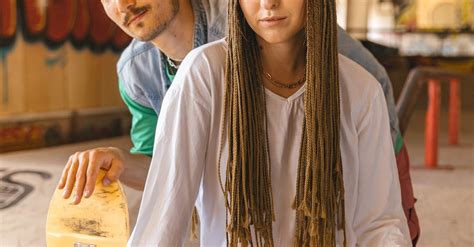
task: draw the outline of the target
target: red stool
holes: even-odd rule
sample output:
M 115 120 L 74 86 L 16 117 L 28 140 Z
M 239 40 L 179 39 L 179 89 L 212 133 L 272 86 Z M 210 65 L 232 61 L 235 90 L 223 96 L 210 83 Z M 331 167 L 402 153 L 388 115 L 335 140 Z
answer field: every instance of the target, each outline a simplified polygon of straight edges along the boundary
M 425 138 L 425 168 L 434 169 L 438 168 L 438 152 L 440 108 L 441 102 L 440 97 L 441 91 L 440 80 L 436 78 L 430 78 L 428 81 L 428 109 L 426 115 Z M 448 81 L 450 82 L 449 103 L 449 145 L 458 145 L 459 121 L 460 104 L 459 91 L 459 79 L 455 78 L 452 78 Z M 451 167 L 447 167 L 445 168 L 452 169 Z

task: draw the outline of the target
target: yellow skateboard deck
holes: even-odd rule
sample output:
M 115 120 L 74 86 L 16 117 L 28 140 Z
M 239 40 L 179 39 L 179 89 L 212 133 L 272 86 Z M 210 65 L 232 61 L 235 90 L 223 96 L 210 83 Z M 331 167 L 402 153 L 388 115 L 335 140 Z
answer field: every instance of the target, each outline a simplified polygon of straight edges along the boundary
M 115 247 L 126 246 L 129 235 L 129 219 L 127 201 L 120 182 L 115 182 L 106 187 L 101 182 L 106 172 L 101 170 L 98 177 L 93 195 L 87 199 L 82 199 L 78 205 L 73 205 L 71 198 L 66 200 L 62 196 L 63 190 L 56 189 L 50 204 L 47 219 L 46 231 L 47 247 Z

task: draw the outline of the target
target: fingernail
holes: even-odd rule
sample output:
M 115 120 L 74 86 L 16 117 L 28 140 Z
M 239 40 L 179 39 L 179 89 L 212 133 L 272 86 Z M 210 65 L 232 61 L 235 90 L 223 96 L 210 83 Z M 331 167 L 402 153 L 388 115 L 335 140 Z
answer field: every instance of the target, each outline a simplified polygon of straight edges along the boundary
M 76 194 L 73 199 L 74 203 L 77 203 L 79 199 L 79 198 Z
M 90 196 L 90 191 L 89 190 L 85 190 L 84 195 L 86 198 Z
M 66 192 L 68 191 L 64 190 L 62 194 L 62 197 L 66 197 Z
M 104 178 L 103 180 L 103 184 L 107 186 L 110 185 L 111 181 L 107 178 Z

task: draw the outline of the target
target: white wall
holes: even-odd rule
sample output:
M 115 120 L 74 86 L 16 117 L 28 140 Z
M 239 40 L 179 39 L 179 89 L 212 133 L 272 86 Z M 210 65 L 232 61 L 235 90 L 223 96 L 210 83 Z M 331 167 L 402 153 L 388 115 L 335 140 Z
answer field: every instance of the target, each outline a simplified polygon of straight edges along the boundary
M 390 2 L 383 2 L 381 3 L 377 0 L 371 0 L 370 4 L 368 7 L 368 27 L 369 31 L 367 37 L 368 40 L 381 44 L 392 47 L 397 47 L 397 38 L 393 31 L 395 27 L 395 10 L 394 5 Z
M 359 39 L 366 39 L 366 33 L 362 32 L 354 32 L 354 31 L 367 29 L 368 19 L 368 7 L 371 0 L 347 0 L 347 17 L 346 21 L 347 21 L 346 27 L 350 32 L 353 37 Z
M 339 25 L 340 26 L 344 29 L 346 29 L 347 23 L 347 1 L 349 0 L 336 0 L 337 17 L 337 21 Z

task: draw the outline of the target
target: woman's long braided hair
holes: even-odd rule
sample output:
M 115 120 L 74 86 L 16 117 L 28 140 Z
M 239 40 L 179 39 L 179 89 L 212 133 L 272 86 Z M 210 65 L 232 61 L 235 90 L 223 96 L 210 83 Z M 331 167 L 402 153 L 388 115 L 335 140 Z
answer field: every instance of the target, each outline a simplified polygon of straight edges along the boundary
M 256 35 L 247 23 L 240 7 L 239 0 L 229 0 L 228 17 L 229 28 L 226 67 L 224 113 L 222 135 L 227 137 L 229 157 L 227 161 L 225 182 L 221 185 L 226 200 L 227 218 L 227 246 L 243 245 L 273 246 L 272 231 L 272 223 L 275 218 L 272 199 L 271 165 L 267 132 L 265 94 L 262 82 L 262 69 Z M 344 194 L 343 179 L 339 141 L 340 129 L 340 120 L 337 38 L 335 0 L 306 0 L 306 88 L 304 98 L 305 112 L 299 162 L 297 168 L 296 197 L 293 205 L 296 211 L 296 219 L 295 246 L 335 246 L 336 229 L 344 229 Z M 224 146 L 221 142 L 221 153 Z

